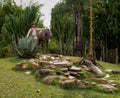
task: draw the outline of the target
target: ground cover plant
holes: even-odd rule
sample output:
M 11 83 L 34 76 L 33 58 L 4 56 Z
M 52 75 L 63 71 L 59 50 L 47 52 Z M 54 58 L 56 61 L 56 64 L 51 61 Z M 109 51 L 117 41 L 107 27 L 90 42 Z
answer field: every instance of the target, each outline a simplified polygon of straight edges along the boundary
M 57 85 L 47 85 L 43 83 L 42 82 L 37 80 L 34 75 L 28 75 L 23 72 L 19 71 L 15 71 L 14 68 L 15 66 L 21 59 L 14 57 L 10 57 L 12 58 L 1 58 L 0 61 L 0 97 L 3 98 L 38 98 L 97 98 L 119 98 L 120 94 L 119 93 L 120 87 L 118 91 L 108 92 L 103 91 L 96 88 L 79 89 L 77 88 L 64 88 Z M 119 70 L 120 68 L 120 66 L 113 64 L 101 62 L 98 62 L 104 66 L 104 70 L 107 69 Z M 111 74 L 111 77 L 109 77 L 115 81 L 119 84 L 120 82 L 120 75 L 118 74 Z M 72 56 L 72 60 L 76 62 L 77 61 L 80 59 L 73 57 Z

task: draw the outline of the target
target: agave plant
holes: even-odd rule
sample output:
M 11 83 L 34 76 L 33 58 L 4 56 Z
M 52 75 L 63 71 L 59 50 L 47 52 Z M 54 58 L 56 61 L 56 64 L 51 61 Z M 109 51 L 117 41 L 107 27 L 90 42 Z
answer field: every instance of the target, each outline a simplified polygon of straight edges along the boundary
M 28 37 L 23 37 L 18 40 L 18 44 L 15 45 L 15 48 L 17 53 L 19 57 L 26 57 L 24 58 L 34 57 L 37 52 L 38 46 L 37 40 L 32 37 L 30 37 L 26 38 Z

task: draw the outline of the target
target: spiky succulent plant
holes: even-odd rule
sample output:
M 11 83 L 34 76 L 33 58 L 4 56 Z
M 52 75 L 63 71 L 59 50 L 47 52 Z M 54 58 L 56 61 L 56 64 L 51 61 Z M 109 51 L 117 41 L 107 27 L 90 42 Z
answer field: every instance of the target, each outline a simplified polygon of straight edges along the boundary
M 19 57 L 24 57 L 29 58 L 30 57 L 34 57 L 37 52 L 38 45 L 37 40 L 37 39 L 32 38 L 34 37 L 27 37 L 29 38 L 25 37 L 23 37 L 18 40 L 18 44 L 16 46 L 16 50 Z

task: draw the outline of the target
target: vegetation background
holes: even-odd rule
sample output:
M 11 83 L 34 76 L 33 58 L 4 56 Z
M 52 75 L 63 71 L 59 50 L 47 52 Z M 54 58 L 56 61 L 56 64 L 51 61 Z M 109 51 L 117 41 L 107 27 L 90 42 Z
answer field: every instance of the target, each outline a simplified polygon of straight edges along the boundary
M 35 3 L 31 4 L 24 8 L 21 4 L 21 7 L 15 4 L 14 0 L 4 0 L 4 5 L 0 7 L 0 98 L 22 98 L 20 97 L 28 98 L 40 98 L 38 97 L 45 98 L 97 98 L 119 98 L 120 94 L 119 95 L 120 87 L 120 75 L 111 75 L 110 79 L 113 79 L 118 85 L 118 91 L 106 92 L 108 91 L 98 90 L 97 88 L 79 89 L 74 88 L 70 89 L 65 89 L 60 87 L 56 85 L 46 85 L 36 80 L 36 78 L 32 75 L 27 75 L 22 72 L 17 72 L 12 69 L 18 61 L 19 62 L 22 58 L 18 58 L 19 53 L 28 53 L 30 54 L 24 54 L 28 57 L 34 55 L 28 55 L 33 53 L 36 46 L 35 44 L 27 46 L 27 44 L 31 42 L 31 40 L 26 40 L 26 36 L 27 32 L 30 27 L 31 23 L 36 22 L 38 27 L 44 27 L 43 23 L 42 23 L 40 10 L 42 6 Z M 49 44 L 49 53 L 68 55 L 83 56 L 87 54 L 89 46 L 89 32 L 90 27 L 89 23 L 90 14 L 89 10 L 90 6 L 89 0 L 61 0 L 52 10 L 51 25 L 51 29 L 53 36 Z M 94 0 L 93 3 L 93 45 L 93 49 L 96 59 L 114 63 L 119 63 L 120 53 L 120 43 L 119 39 L 120 35 L 120 0 Z M 98 62 L 103 65 L 105 69 L 120 70 L 119 64 L 113 64 L 102 62 Z M 71 60 L 78 62 L 77 58 Z M 0 1 L 0 5 L 2 5 L 2 1 Z M 43 52 L 39 51 L 40 55 Z M 20 50 L 24 48 L 25 46 L 25 50 Z

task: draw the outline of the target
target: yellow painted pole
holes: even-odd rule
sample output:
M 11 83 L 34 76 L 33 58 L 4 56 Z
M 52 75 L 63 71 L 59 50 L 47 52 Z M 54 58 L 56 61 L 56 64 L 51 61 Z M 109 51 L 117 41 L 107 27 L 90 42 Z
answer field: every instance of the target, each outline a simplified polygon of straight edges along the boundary
M 89 50 L 89 54 L 93 56 L 93 31 L 92 24 L 93 26 L 92 19 L 92 0 L 90 0 L 90 43 Z

